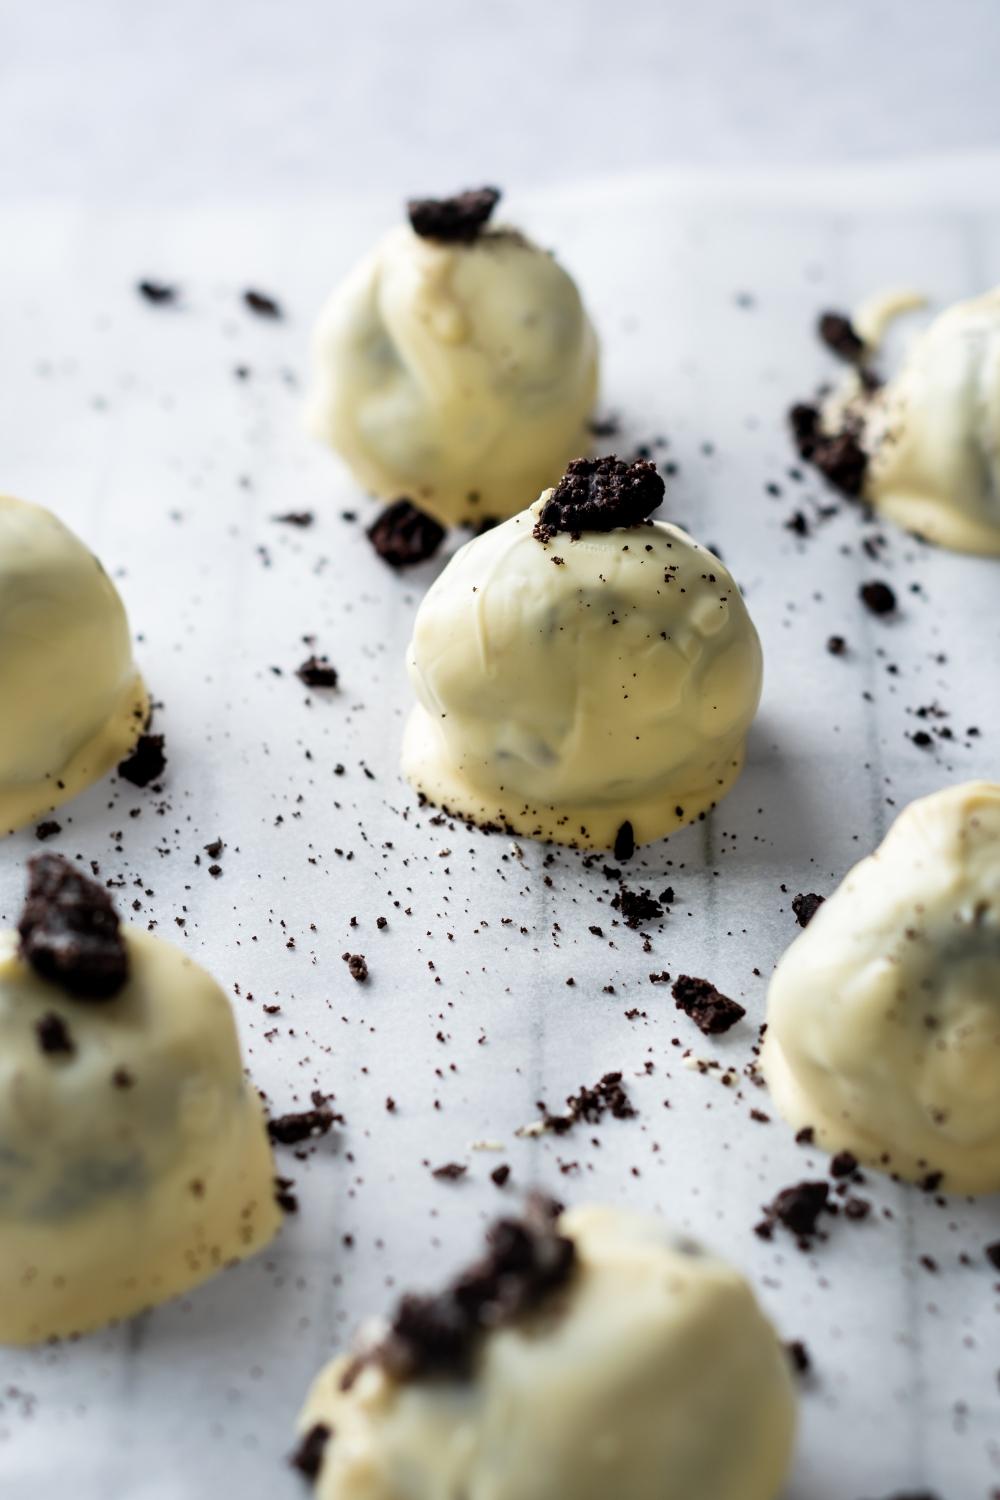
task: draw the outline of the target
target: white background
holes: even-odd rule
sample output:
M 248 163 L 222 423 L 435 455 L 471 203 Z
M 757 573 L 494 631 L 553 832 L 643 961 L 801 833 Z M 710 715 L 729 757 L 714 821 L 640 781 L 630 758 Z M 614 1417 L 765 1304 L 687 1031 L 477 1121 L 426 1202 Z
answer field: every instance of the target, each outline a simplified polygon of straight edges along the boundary
M 759 1206 L 784 1184 L 824 1170 L 780 1125 L 750 1122 L 765 1096 L 688 1071 L 682 1049 L 743 1067 L 755 1035 L 750 1023 L 717 1042 L 703 1040 L 645 977 L 653 968 L 707 975 L 762 1020 L 767 973 L 796 930 L 787 906 L 796 890 L 829 891 L 907 799 L 954 779 L 997 774 L 997 564 L 932 552 L 843 508 L 801 544 L 782 523 L 830 496 L 789 479 L 783 409 L 833 371 L 810 336 L 816 311 L 902 280 L 945 302 L 999 279 L 997 116 L 991 5 L 950 7 L 964 45 L 944 45 L 937 6 L 589 6 L 150 6 L 107 4 L 5 7 L 0 147 L 0 486 L 51 505 L 100 553 L 125 595 L 171 757 L 163 796 L 104 783 L 62 813 L 60 847 L 135 887 L 147 918 L 213 969 L 235 999 L 248 1065 L 278 1110 L 303 1105 L 315 1085 L 333 1091 L 349 1122 L 305 1163 L 281 1153 L 303 1206 L 271 1251 L 177 1304 L 69 1347 L 0 1355 L 0 1495 L 3 1499 L 292 1500 L 301 1490 L 282 1462 L 306 1382 L 350 1328 L 406 1285 L 438 1281 L 504 1201 L 487 1177 L 497 1160 L 577 1202 L 591 1196 L 661 1212 L 747 1269 L 786 1337 L 805 1337 L 816 1361 L 789 1500 L 861 1500 L 930 1487 L 945 1500 L 985 1500 L 1000 1482 L 997 1294 L 980 1251 L 999 1232 L 997 1203 L 938 1205 L 872 1178 L 873 1222 L 837 1226 L 813 1256 L 752 1236 Z M 408 695 L 401 664 L 413 610 L 437 563 L 401 580 L 383 569 L 344 512 L 368 503 L 298 426 L 309 324 L 326 290 L 392 217 L 401 194 L 489 177 L 508 185 L 511 216 L 560 253 L 580 279 L 605 344 L 605 404 L 624 415 L 623 447 L 664 433 L 678 467 L 664 511 L 722 550 L 743 586 L 764 642 L 768 681 L 743 780 L 713 820 L 648 851 L 630 883 L 677 889 L 675 910 L 645 954 L 637 934 L 611 928 L 610 885 L 575 856 L 431 825 L 396 777 L 397 744 Z M 515 1140 L 515 1128 L 609 1068 L 623 1068 L 639 1118 L 540 1143 Z M 816 173 L 812 159 L 980 148 L 944 164 Z M 340 692 L 310 699 L 291 675 L 310 632 L 342 670 Z M 0 847 L 0 923 L 15 919 L 31 831 Z M 957 741 L 928 754 L 911 744 L 915 707 L 938 700 Z M 865 577 L 889 578 L 904 604 L 898 622 L 873 622 L 855 600 Z M 151 310 L 132 291 L 142 274 L 178 281 L 182 307 Z M 238 299 L 247 284 L 275 292 L 288 312 L 278 325 L 252 319 Z M 669 163 L 747 166 L 733 173 L 624 176 Z M 346 947 L 368 953 L 372 982 L 355 987 L 339 957 Z M 427 1167 L 454 1158 L 470 1168 L 457 1188 L 431 1180 Z M 227 843 L 219 882 L 194 859 L 218 835 Z M 315 509 L 306 533 L 275 526 L 275 512 Z M 846 661 L 823 651 L 832 630 L 852 643 Z M 484 1137 L 503 1142 L 502 1157 L 468 1149 Z M 886 536 L 875 562 L 860 542 Z
M 399 196 L 489 178 L 511 186 L 665 165 L 865 160 L 1000 144 L 997 6 L 990 0 L 610 0 L 175 0 L 159 5 L 147 0 L 0 0 L 0 194 L 43 191 L 112 201 L 252 198 L 374 189 Z

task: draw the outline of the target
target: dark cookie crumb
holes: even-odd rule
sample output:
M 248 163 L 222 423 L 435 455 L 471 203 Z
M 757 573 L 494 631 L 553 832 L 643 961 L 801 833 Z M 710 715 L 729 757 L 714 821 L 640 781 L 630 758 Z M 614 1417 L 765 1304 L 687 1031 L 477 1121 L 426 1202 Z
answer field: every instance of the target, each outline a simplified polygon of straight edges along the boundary
M 1000 1240 L 990 1244 L 985 1247 L 985 1254 L 987 1259 L 994 1268 L 1000 1271 Z
M 812 1369 L 812 1359 L 804 1342 L 800 1340 L 790 1340 L 785 1343 L 785 1348 L 794 1371 L 798 1376 L 804 1376 L 810 1373 Z
M 136 289 L 142 298 L 153 305 L 167 305 L 176 303 L 179 295 L 179 289 L 174 285 L 148 280 L 143 280 L 137 283 Z
M 293 1190 L 294 1185 L 293 1180 L 277 1176 L 274 1180 L 275 1186 L 275 1201 L 285 1213 L 298 1213 L 299 1204 L 297 1196 Z
M 454 1162 L 450 1162 L 433 1169 L 431 1174 L 434 1179 L 455 1182 L 466 1176 L 468 1169 L 465 1165 Z
M 851 498 L 856 498 L 862 493 L 867 465 L 867 456 L 859 441 L 856 433 L 848 429 L 836 434 L 827 434 L 822 429 L 819 407 L 805 403 L 799 403 L 791 408 L 789 419 L 795 444 L 801 457 L 815 466 L 835 488 Z
M 595 459 L 581 458 L 572 460 L 543 508 L 533 533 L 538 540 L 548 541 L 555 532 L 580 533 L 586 531 L 606 532 L 617 528 L 638 526 L 660 505 L 664 494 L 664 484 L 653 463 L 642 459 L 627 463 L 612 455 Z
M 859 596 L 866 608 L 873 614 L 877 616 L 884 616 L 892 613 L 896 610 L 897 602 L 896 595 L 890 586 L 882 581 L 875 580 L 862 584 L 859 589 Z
M 326 1423 L 316 1423 L 305 1432 L 295 1450 L 289 1458 L 290 1465 L 310 1481 L 314 1481 L 320 1473 L 327 1444 L 332 1436 L 332 1430 Z
M 577 1094 L 568 1096 L 567 1103 L 574 1120 L 583 1120 L 589 1123 L 598 1123 L 607 1112 L 614 1118 L 621 1120 L 635 1117 L 637 1112 L 629 1100 L 620 1072 L 610 1072 L 602 1076 L 597 1085 L 591 1087 L 581 1086 Z
M 62 830 L 62 826 L 57 820 L 45 820 L 37 825 L 35 831 L 35 835 L 38 840 L 43 842 L 58 835 Z
M 21 955 L 41 976 L 80 998 L 107 999 L 119 991 L 128 978 L 128 957 L 120 931 L 118 917 L 107 890 L 82 875 L 61 855 L 43 854 L 29 860 L 29 883 L 25 906 L 18 925 Z
M 827 639 L 826 648 L 829 654 L 836 656 L 841 656 L 845 654 L 847 650 L 847 643 L 844 637 L 837 635 L 832 635 Z
M 645 923 L 660 919 L 663 915 L 663 905 L 646 889 L 634 893 L 623 886 L 612 900 L 612 907 L 620 913 L 626 926 L 635 930 Z
M 843 360 L 852 364 L 857 364 L 863 359 L 866 349 L 865 343 L 854 327 L 849 317 L 841 313 L 827 311 L 820 316 L 817 327 L 820 338 L 830 351 Z
M 276 515 L 272 518 L 276 523 L 287 524 L 302 529 L 310 528 L 314 523 L 315 517 L 313 511 L 292 511 Z
M 339 679 L 337 670 L 325 655 L 321 656 L 312 655 L 296 669 L 296 675 L 306 686 L 314 688 L 336 688 Z
M 780 1224 L 796 1237 L 800 1249 L 809 1249 L 813 1237 L 817 1235 L 820 1216 L 827 1208 L 830 1191 L 829 1185 L 822 1181 L 805 1181 L 780 1191 L 764 1211 L 765 1217 L 754 1229 L 761 1238 L 770 1239 L 775 1225 Z
M 356 982 L 363 982 L 368 979 L 369 971 L 366 959 L 363 954 L 353 954 L 345 951 L 342 955 L 343 962 L 347 963 L 350 975 Z
M 633 857 L 635 850 L 635 843 L 633 827 L 630 821 L 624 821 L 617 831 L 613 849 L 614 858 L 620 862 L 626 862 Z
M 707 980 L 682 974 L 673 985 L 672 994 L 678 1009 L 684 1012 L 705 1035 L 724 1034 L 745 1015 L 745 1008 L 737 1002 L 726 996 Z
M 138 739 L 132 753 L 117 766 L 118 774 L 133 785 L 142 788 L 161 777 L 166 767 L 167 759 L 164 750 L 164 735 L 141 734 Z
M 399 1302 L 386 1337 L 344 1376 L 345 1386 L 351 1383 L 362 1363 L 375 1359 L 399 1382 L 432 1375 L 468 1377 L 479 1341 L 486 1333 L 511 1324 L 535 1308 L 566 1283 L 574 1270 L 576 1255 L 574 1243 L 556 1230 L 557 1205 L 534 1199 L 523 1219 L 502 1219 L 488 1231 L 486 1254 L 437 1295 L 406 1295 Z
M 63 1018 L 54 1012 L 48 1012 L 38 1019 L 35 1028 L 39 1046 L 42 1052 L 47 1055 L 73 1055 L 76 1049 L 69 1030 Z
M 852 1176 L 858 1170 L 858 1160 L 851 1152 L 844 1150 L 836 1154 L 831 1158 L 830 1167 L 830 1174 L 835 1180 Z
M 621 1120 L 634 1118 L 637 1113 L 630 1100 L 622 1081 L 622 1072 L 608 1072 L 593 1086 L 581 1085 L 577 1093 L 567 1096 L 568 1112 L 562 1115 L 551 1115 L 542 1101 L 538 1104 L 544 1127 L 559 1135 L 566 1133 L 581 1120 L 593 1124 L 599 1123 L 605 1114 L 611 1113 L 612 1117 Z
M 270 1139 L 277 1144 L 293 1145 L 325 1135 L 337 1121 L 342 1121 L 344 1117 L 337 1115 L 328 1105 L 322 1104 L 311 1109 L 268 1119 L 267 1128 Z
M 494 1184 L 498 1187 L 504 1187 L 508 1181 L 511 1175 L 511 1168 L 508 1164 L 504 1163 L 499 1165 L 491 1171 L 490 1176 Z
M 470 244 L 477 239 L 491 216 L 501 196 L 501 191 L 493 187 L 485 187 L 467 191 L 442 199 L 410 199 L 407 204 L 407 214 L 412 228 L 420 237 L 445 242 Z
M 243 294 L 243 302 L 248 309 L 259 316 L 276 320 L 283 318 L 283 309 L 277 300 L 266 294 L 254 289 L 246 289 Z
M 414 506 L 410 500 L 401 498 L 386 506 L 365 533 L 378 556 L 396 570 L 416 565 L 429 559 L 436 553 L 444 539 L 445 529 L 434 519 Z
M 819 908 L 825 901 L 825 897 L 814 893 L 800 893 L 792 899 L 792 910 L 798 924 L 802 928 L 806 928 L 812 920 Z

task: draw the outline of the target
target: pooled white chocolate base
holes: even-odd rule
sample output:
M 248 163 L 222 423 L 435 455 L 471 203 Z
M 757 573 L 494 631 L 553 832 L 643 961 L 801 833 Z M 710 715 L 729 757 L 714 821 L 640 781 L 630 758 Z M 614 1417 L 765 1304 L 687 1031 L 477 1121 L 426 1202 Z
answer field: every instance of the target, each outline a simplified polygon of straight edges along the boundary
M 25 1344 L 81 1333 L 161 1303 L 258 1250 L 273 1237 L 282 1219 L 275 1200 L 273 1165 L 259 1097 L 244 1078 L 230 1003 L 212 978 L 173 946 L 131 927 L 124 929 L 131 976 L 111 1000 L 78 1000 L 42 978 L 19 957 L 17 933 L 0 933 L 0 1343 Z M 36 1027 L 43 1016 L 55 1014 L 65 1023 L 75 1050 L 70 1054 L 42 1052 Z
M 849 1150 L 861 1160 L 913 1181 L 941 1172 L 945 1190 L 978 1194 L 1000 1190 L 1000 784 L 975 782 L 945 790 L 911 804 L 898 818 L 881 846 L 850 873 L 784 955 L 771 982 L 762 1069 L 779 1110 L 795 1129 L 811 1125 L 825 1150 Z
M 672 1239 L 656 1221 L 607 1208 L 585 1207 L 563 1214 L 558 1229 L 575 1241 L 578 1262 L 570 1281 L 532 1316 L 484 1337 L 471 1379 L 425 1379 L 399 1385 L 377 1365 L 366 1366 L 348 1391 L 340 1389 L 347 1359 L 337 1359 L 317 1378 L 300 1419 L 303 1433 L 319 1422 L 332 1429 L 314 1493 L 323 1500 L 560 1500 L 774 1500 L 789 1465 L 796 1410 L 786 1355 L 742 1276 L 688 1242 Z
M 744 765 L 745 736 L 741 735 L 709 761 L 696 763 L 672 780 L 670 795 L 631 796 L 619 802 L 613 798 L 555 805 L 536 800 L 521 800 L 501 784 L 496 793 L 484 792 L 450 757 L 432 717 L 419 706 L 412 711 L 403 735 L 402 772 L 428 802 L 487 831 L 500 829 L 544 842 L 555 842 L 582 849 L 612 849 L 623 822 L 631 822 L 636 845 L 663 838 L 708 812 L 730 791 Z
M 471 244 L 446 244 L 421 237 L 404 224 L 392 230 L 332 296 L 320 318 L 315 338 L 315 383 L 306 418 L 311 432 L 339 452 L 360 482 L 376 496 L 389 501 L 404 496 L 445 525 L 491 517 L 506 517 L 559 477 L 570 459 L 589 451 L 587 424 L 597 395 L 597 341 L 573 281 L 550 255 L 511 230 L 487 230 Z
M 128 623 L 120 597 L 101 565 L 72 532 L 46 509 L 7 497 L 0 497 L 0 836 L 32 822 L 81 792 L 130 753 L 149 716 L 147 693 L 133 663 Z
M 745 738 L 759 700 L 763 672 L 759 641 L 738 589 L 724 565 L 677 527 L 658 522 L 578 538 L 557 532 L 545 546 L 531 534 L 549 492 L 534 506 L 461 548 L 424 598 L 416 618 L 407 664 L 418 701 L 404 735 L 402 766 L 405 776 L 428 800 L 477 823 L 584 848 L 612 848 L 620 825 L 629 821 L 638 844 L 659 838 L 708 811 L 731 787 L 743 764 Z

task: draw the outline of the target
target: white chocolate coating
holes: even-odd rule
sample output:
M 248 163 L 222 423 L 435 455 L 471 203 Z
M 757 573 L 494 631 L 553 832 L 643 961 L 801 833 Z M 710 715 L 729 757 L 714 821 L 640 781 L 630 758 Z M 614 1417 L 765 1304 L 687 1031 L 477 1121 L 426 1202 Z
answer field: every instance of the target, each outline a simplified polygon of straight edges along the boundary
M 574 282 L 550 255 L 511 230 L 486 231 L 470 245 L 442 243 L 418 236 L 407 223 L 392 230 L 330 298 L 315 335 L 316 380 L 307 418 L 311 431 L 339 452 L 362 484 L 381 499 L 407 498 L 446 525 L 488 516 L 506 517 L 560 476 L 569 460 L 590 448 L 586 425 L 597 391 L 597 341 Z
M 870 455 L 865 485 L 865 497 L 900 525 L 943 546 L 972 553 L 1000 556 L 1000 287 L 978 298 L 958 303 L 939 316 L 916 341 L 899 374 L 866 404 L 864 444 Z
M 119 595 L 98 561 L 50 511 L 9 497 L 0 497 L 0 836 L 38 818 L 97 780 L 130 752 L 148 717 L 148 698 L 134 664 L 127 617 Z
M 572 538 L 559 532 L 544 546 L 531 533 L 547 494 L 535 506 L 461 547 L 425 597 L 416 618 L 407 664 L 418 702 L 406 729 L 403 751 L 403 773 L 429 800 L 479 823 L 507 825 L 523 835 L 584 847 L 611 848 L 620 824 L 630 820 L 638 844 L 662 837 L 714 805 L 729 789 L 742 767 L 745 737 L 759 701 L 763 671 L 759 641 L 741 596 L 725 565 L 678 528 L 661 522 Z
M 322 1422 L 333 1429 L 316 1487 L 319 1500 L 610 1500 L 774 1500 L 788 1466 L 796 1412 L 785 1353 L 742 1276 L 689 1243 L 672 1240 L 656 1221 L 607 1208 L 587 1207 L 563 1215 L 559 1228 L 576 1242 L 578 1264 L 569 1283 L 534 1315 L 485 1337 L 471 1381 L 428 1379 L 398 1385 L 377 1366 L 367 1366 L 347 1393 L 339 1388 L 347 1360 L 337 1359 L 317 1378 L 299 1423 L 303 1432 Z
M 244 1078 L 233 1017 L 227 998 L 211 976 L 171 945 L 134 928 L 125 928 L 131 976 L 114 999 L 78 1000 L 42 978 L 18 956 L 16 932 L 0 933 L 0 1343 L 25 1344 L 83 1332 L 143 1310 L 191 1287 L 263 1246 L 279 1228 L 271 1155 L 259 1098 Z M 41 1017 L 54 1013 L 64 1021 L 76 1050 L 71 1055 L 43 1053 L 35 1027 Z
M 770 986 L 763 1070 L 778 1107 L 794 1128 L 812 1125 L 826 1150 L 849 1150 L 862 1160 L 912 1180 L 942 1171 L 947 1191 L 976 1193 L 1000 1191 L 1000 783 L 975 782 L 947 789 L 912 803 L 897 819 L 881 846 L 852 870 L 781 959 Z

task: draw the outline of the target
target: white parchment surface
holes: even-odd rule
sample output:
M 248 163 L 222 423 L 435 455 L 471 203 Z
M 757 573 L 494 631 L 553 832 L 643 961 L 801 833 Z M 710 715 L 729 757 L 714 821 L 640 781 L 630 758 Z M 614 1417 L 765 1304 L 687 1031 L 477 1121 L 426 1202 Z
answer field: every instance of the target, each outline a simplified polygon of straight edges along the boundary
M 305 1106 L 314 1087 L 333 1093 L 347 1121 L 304 1160 L 279 1152 L 302 1207 L 265 1254 L 170 1306 L 76 1344 L 0 1355 L 0 1497 L 88 1500 L 295 1500 L 301 1483 L 285 1464 L 295 1414 L 312 1374 L 356 1323 L 407 1287 L 436 1283 L 478 1242 L 484 1222 L 536 1182 L 569 1201 L 612 1200 L 663 1213 L 747 1270 L 786 1338 L 804 1338 L 813 1358 L 789 1500 L 854 1500 L 928 1488 L 945 1500 L 985 1500 L 1000 1487 L 1000 1299 L 982 1246 L 1000 1237 L 998 1201 L 944 1203 L 868 1175 L 869 1222 L 836 1222 L 812 1254 L 751 1233 L 761 1205 L 785 1184 L 824 1173 L 744 1077 L 773 964 L 796 932 L 789 901 L 797 891 L 829 892 L 908 800 L 951 781 L 1000 774 L 1000 565 L 932 550 L 862 516 L 799 472 L 785 433 L 784 409 L 836 372 L 811 333 L 817 312 L 903 282 L 942 304 L 1000 280 L 1000 162 L 776 178 L 683 176 L 581 186 L 547 198 L 510 196 L 509 216 L 558 252 L 582 285 L 604 344 L 604 409 L 622 417 L 619 451 L 664 438 L 654 456 L 676 466 L 663 512 L 721 551 L 743 587 L 764 643 L 767 684 L 743 779 L 712 819 L 642 853 L 628 872 L 630 886 L 677 893 L 669 917 L 640 934 L 616 925 L 602 862 L 431 821 L 397 777 L 397 749 L 408 697 L 402 659 L 415 606 L 443 559 L 398 577 L 374 557 L 361 530 L 371 503 L 299 426 L 310 322 L 327 290 L 398 210 L 393 202 L 232 204 L 186 211 L 93 213 L 44 202 L 6 204 L 0 246 L 0 488 L 52 506 L 100 555 L 125 595 L 170 757 L 162 795 L 106 781 L 57 815 L 64 831 L 47 846 L 96 860 L 134 914 L 208 964 L 233 996 L 248 1066 L 278 1112 Z M 612 1068 L 622 1070 L 638 1116 L 555 1137 L 518 1139 L 516 1128 Z M 720 1040 L 701 1038 L 650 971 L 704 975 L 748 1007 L 748 1020 Z M 0 845 L 0 923 L 17 918 L 30 830 Z M 293 670 L 313 648 L 328 654 L 342 674 L 336 693 L 307 693 Z M 885 578 L 900 597 L 899 619 L 883 622 L 862 610 L 859 583 Z M 180 305 L 154 308 L 133 291 L 141 276 L 177 283 Z M 255 318 L 240 301 L 249 286 L 279 298 L 283 320 Z M 736 1069 L 732 1087 L 689 1067 L 685 1050 Z M 352 983 L 341 953 L 365 952 L 371 981 Z M 460 1183 L 435 1181 L 430 1169 L 451 1160 L 469 1167 Z M 317 521 L 305 531 L 274 522 L 275 514 L 311 510 Z M 211 879 L 203 845 L 223 838 L 222 877 Z M 952 733 L 921 750 L 909 736 L 926 727 Z M 784 523 L 801 510 L 812 534 L 801 540 Z M 488 1175 L 502 1161 L 513 1169 L 503 1193 Z M 847 638 L 845 657 L 825 651 L 831 633 Z

